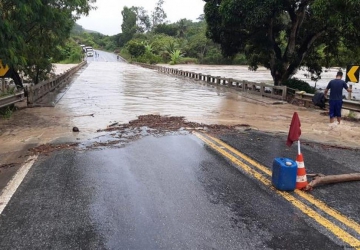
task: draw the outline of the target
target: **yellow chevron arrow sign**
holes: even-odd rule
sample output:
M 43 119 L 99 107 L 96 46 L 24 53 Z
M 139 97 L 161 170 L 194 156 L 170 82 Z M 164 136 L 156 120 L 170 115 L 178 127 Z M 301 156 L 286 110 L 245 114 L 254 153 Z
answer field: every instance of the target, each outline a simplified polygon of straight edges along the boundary
M 6 75 L 6 73 L 7 73 L 9 69 L 8 65 L 3 66 L 5 65 L 3 65 L 1 59 L 0 62 L 0 77 Z
M 360 69 L 359 71 L 360 66 L 356 65 L 349 65 L 348 67 L 347 65 L 346 82 L 351 82 L 358 83 L 359 81 L 359 73 Z

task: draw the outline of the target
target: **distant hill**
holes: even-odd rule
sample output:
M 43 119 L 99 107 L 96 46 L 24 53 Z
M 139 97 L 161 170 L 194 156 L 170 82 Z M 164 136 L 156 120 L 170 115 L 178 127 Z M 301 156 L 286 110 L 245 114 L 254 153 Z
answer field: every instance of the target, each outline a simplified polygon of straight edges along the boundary
M 76 23 L 75 23 L 72 30 L 72 33 L 76 34 L 83 33 L 92 33 L 101 34 L 101 33 L 96 31 L 84 29 L 82 26 Z

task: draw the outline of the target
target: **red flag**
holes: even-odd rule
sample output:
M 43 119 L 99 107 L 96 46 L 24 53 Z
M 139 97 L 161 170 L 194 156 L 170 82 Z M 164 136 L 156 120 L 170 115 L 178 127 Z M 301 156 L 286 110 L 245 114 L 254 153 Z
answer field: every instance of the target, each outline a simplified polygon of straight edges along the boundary
M 300 137 L 301 133 L 301 128 L 300 130 L 301 125 L 299 117 L 297 113 L 298 112 L 294 112 L 290 127 L 288 137 L 286 144 L 286 145 L 290 147 L 293 143 L 294 141 L 298 141 Z

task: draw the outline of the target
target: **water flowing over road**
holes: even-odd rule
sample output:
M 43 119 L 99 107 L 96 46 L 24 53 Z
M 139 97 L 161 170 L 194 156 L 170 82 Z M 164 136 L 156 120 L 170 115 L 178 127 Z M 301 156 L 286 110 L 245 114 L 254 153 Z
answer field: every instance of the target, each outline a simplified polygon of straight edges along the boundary
M 302 138 L 347 146 L 357 146 L 360 139 L 360 128 L 357 124 L 346 121 L 334 128 L 328 126 L 328 117 L 320 114 L 319 110 L 307 109 L 284 103 L 279 105 L 275 100 L 254 96 L 249 94 L 183 78 L 179 78 L 161 74 L 156 71 L 146 69 L 119 61 L 113 53 L 99 52 L 100 57 L 88 58 L 88 65 L 75 76 L 71 84 L 66 87 L 57 97 L 54 107 L 27 109 L 16 112 L 10 120 L 0 122 L 1 140 L 6 153 L 21 145 L 45 143 L 62 138 L 77 140 L 86 139 L 90 134 L 115 122 L 124 123 L 134 119 L 139 115 L 152 114 L 183 116 L 188 120 L 208 124 L 247 124 L 255 129 L 287 133 L 293 112 L 298 111 L 302 125 Z M 80 131 L 88 133 L 73 134 L 71 130 L 73 126 L 79 127 Z M 213 75 L 223 67 L 212 66 L 213 70 L 207 71 Z M 224 68 L 223 74 L 234 70 Z M 202 67 L 209 70 L 207 66 L 196 66 L 198 70 Z M 23 117 L 22 122 L 16 122 L 19 117 Z M 243 78 L 250 79 L 245 74 Z M 50 126 L 52 129 L 43 129 Z
M 99 56 L 88 58 L 88 64 L 75 75 L 70 83 L 36 104 L 40 107 L 17 110 L 9 120 L 0 120 L 0 249 L 186 249 L 323 249 L 357 248 L 360 243 L 359 207 L 356 190 L 358 182 L 316 188 L 310 195 L 299 190 L 292 192 L 281 192 L 274 189 L 271 183 L 271 170 L 274 157 L 292 158 L 297 155 L 297 147 L 288 147 L 284 144 L 294 110 L 299 113 L 302 125 L 302 138 L 327 143 L 356 147 L 360 138 L 360 127 L 355 123 L 346 121 L 336 127 L 328 127 L 328 118 L 318 110 L 308 109 L 230 89 L 184 78 L 167 75 L 120 61 L 114 54 L 99 51 Z M 309 173 L 333 174 L 359 172 L 358 150 L 326 147 L 320 144 L 307 142 L 302 147 Z M 197 123 L 211 124 L 238 125 L 230 128 L 225 126 L 203 126 Z M 150 113 L 161 116 L 147 116 L 147 124 L 140 118 Z M 234 68 L 219 67 L 224 73 Z M 209 70 L 209 66 L 195 66 L 202 70 Z M 213 75 L 220 69 L 215 68 L 208 72 Z M 138 120 L 130 124 L 124 124 L 140 116 Z M 72 132 L 75 125 L 81 132 Z M 173 116 L 183 116 L 188 122 Z

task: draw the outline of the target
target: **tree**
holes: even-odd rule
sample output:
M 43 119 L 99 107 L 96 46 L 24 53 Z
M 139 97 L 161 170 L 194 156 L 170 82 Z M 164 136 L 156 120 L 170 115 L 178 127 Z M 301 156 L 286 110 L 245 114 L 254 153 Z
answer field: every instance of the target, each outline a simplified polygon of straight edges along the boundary
M 275 85 L 279 85 L 294 75 L 300 66 L 308 66 L 311 70 L 314 66 L 317 70 L 322 59 L 317 48 L 325 45 L 324 53 L 326 57 L 336 57 L 340 43 L 349 48 L 355 48 L 360 40 L 360 31 L 357 26 L 360 20 L 360 1 L 326 0 L 264 0 L 260 2 L 256 0 L 205 0 L 205 18 L 208 25 L 207 36 L 220 45 L 225 56 L 233 56 L 239 52 L 245 52 L 251 68 L 255 70 L 260 64 L 270 69 Z
M 146 9 L 145 11 L 144 7 L 133 7 L 136 13 L 137 19 L 136 26 L 137 24 L 137 31 L 141 33 L 143 33 L 150 30 L 151 28 L 151 24 L 149 14 L 148 16 Z
M 127 44 L 127 48 L 129 52 L 132 57 L 138 57 L 142 55 L 146 52 L 146 48 L 144 44 L 136 42 L 137 41 L 129 41 Z
M 159 24 L 154 28 L 153 32 L 156 34 L 164 34 L 170 36 L 176 36 L 178 32 L 178 27 L 174 24 L 168 24 L 162 23 L 164 24 Z
M 4 0 L 0 2 L 0 17 L 2 21 L 0 23 L 0 58 L 16 70 L 21 70 L 31 77 L 35 83 L 44 78 L 51 68 L 51 61 L 52 57 L 58 50 L 58 45 L 64 44 L 69 37 L 71 29 L 75 22 L 82 14 L 86 14 L 93 8 L 91 4 L 96 0 L 51 0 L 35 1 L 19 0 L 15 1 L 11 0 Z
M 136 26 L 137 18 L 136 11 L 134 7 L 129 8 L 125 6 L 124 7 L 121 13 L 123 17 L 123 22 L 121 26 L 122 30 L 122 33 L 120 37 L 120 46 L 124 46 L 127 42 L 131 40 L 134 34 L 136 33 L 137 29 L 137 24 Z
M 178 29 L 177 33 L 178 33 L 177 35 L 181 38 L 183 38 L 185 36 L 188 26 L 192 24 L 192 20 L 182 19 L 177 22 Z
M 157 25 L 164 23 L 167 17 L 167 15 L 164 10 L 163 8 L 164 0 L 159 0 L 156 4 L 156 6 L 153 12 L 152 13 L 152 25 L 154 29 Z

